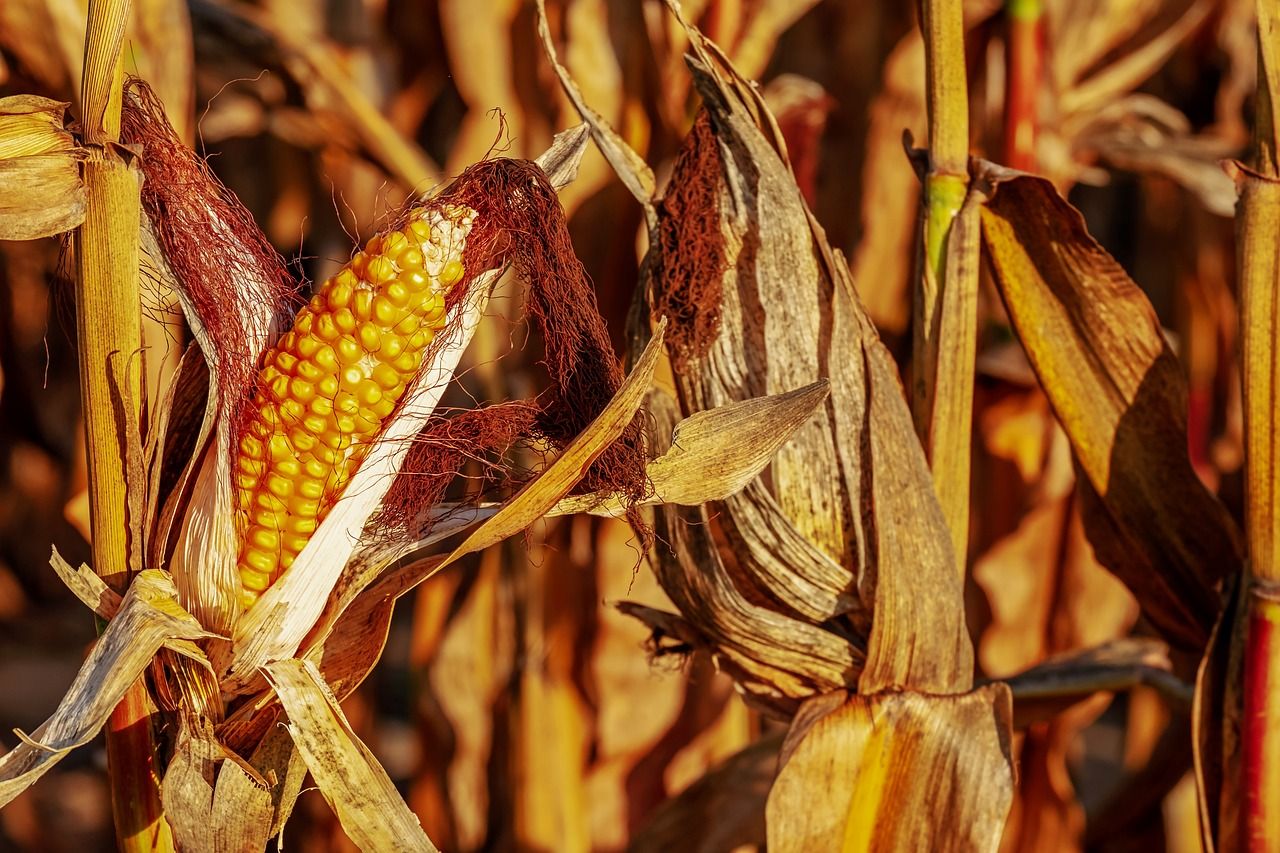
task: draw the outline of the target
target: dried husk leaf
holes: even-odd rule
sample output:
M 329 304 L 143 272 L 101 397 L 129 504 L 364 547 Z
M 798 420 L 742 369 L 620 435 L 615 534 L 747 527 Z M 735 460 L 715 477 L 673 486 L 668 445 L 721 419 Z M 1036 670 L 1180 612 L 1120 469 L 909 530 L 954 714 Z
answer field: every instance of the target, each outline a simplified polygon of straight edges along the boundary
M 797 716 L 783 749 L 782 764 L 766 805 L 769 851 L 845 850 L 849 851 L 996 850 L 1012 798 L 1013 771 L 1009 738 L 1011 712 L 1009 690 L 1003 685 L 990 685 L 965 694 L 935 697 L 914 692 L 815 698 Z
M 273 823 L 274 806 L 270 783 L 221 744 L 207 718 L 180 712 L 174 754 L 168 764 L 161 788 L 162 800 L 178 849 L 186 853 L 255 853 L 265 849 Z
M 266 674 L 288 717 L 288 729 L 320 791 L 336 813 L 346 834 L 361 849 L 370 853 L 387 850 L 420 851 L 435 853 L 436 849 L 374 756 L 355 734 L 320 673 L 310 661 L 292 659 L 274 661 L 265 667 Z
M 70 231 L 83 221 L 85 209 L 85 191 L 80 172 L 82 153 L 63 124 L 68 103 L 27 95 L 0 97 L 0 184 L 5 190 L 0 196 L 0 240 L 29 240 Z
M 268 840 L 274 832 L 275 803 L 272 791 L 267 782 L 236 756 L 228 754 L 218 771 L 214 787 L 211 821 L 213 828 L 213 844 L 211 850 L 217 853 L 254 853 L 266 849 Z
M 115 617 L 108 623 L 54 714 L 21 744 L 0 759 L 0 806 L 6 805 L 36 781 L 71 750 L 88 742 L 97 734 L 128 689 L 138 680 L 162 645 L 174 639 L 194 640 L 208 636 L 196 620 L 178 606 L 176 588 L 166 573 L 147 569 L 135 578 L 125 594 Z
M 719 335 L 676 379 L 686 413 L 781 391 L 826 377 L 831 385 L 831 400 L 779 455 L 772 467 L 773 502 L 751 489 L 709 509 L 737 541 L 734 572 L 778 598 L 781 613 L 743 599 L 728 568 L 719 563 L 708 577 L 706 547 L 690 540 L 708 533 L 697 514 L 662 510 L 658 535 L 674 543 L 683 560 L 657 553 L 662 584 L 713 649 L 723 641 L 737 670 L 747 667 L 760 698 L 791 700 L 843 686 L 857 673 L 862 655 L 847 639 L 784 615 L 788 611 L 819 618 L 849 611 L 848 592 L 855 590 L 864 610 L 884 606 L 889 613 L 871 642 L 875 664 L 862 689 L 908 684 L 941 692 L 967 688 L 971 678 L 971 652 L 959 608 L 959 580 L 944 524 L 892 360 L 855 300 L 845 260 L 832 250 L 806 208 L 788 168 L 778 132 L 760 96 L 694 28 L 686 27 L 694 55 L 688 61 L 709 115 L 719 173 L 696 177 L 712 181 L 726 265 L 719 303 Z M 622 141 L 588 111 L 583 115 L 625 184 L 645 185 L 634 154 L 615 151 Z M 675 263 L 660 252 L 659 210 L 648 210 L 651 251 L 645 263 L 658 287 L 664 264 Z M 778 530 L 795 529 L 780 541 L 807 541 L 811 550 L 784 548 L 790 562 L 779 561 Z M 757 623 L 769 638 L 757 644 L 750 634 Z M 921 605 L 920 593 L 936 598 L 936 605 Z M 846 565 L 856 567 L 852 577 L 839 577 Z M 789 672 L 783 662 L 806 669 L 803 673 Z M 813 551 L 825 551 L 826 561 L 811 559 Z
M 185 853 L 203 853 L 214 850 L 213 842 L 214 826 L 211 821 L 217 765 L 224 755 L 208 721 L 201 716 L 180 715 L 174 753 L 168 764 L 161 786 L 161 801 L 177 847 Z
M 76 597 L 104 621 L 109 621 L 115 617 L 121 606 L 122 596 L 110 587 L 84 563 L 74 569 L 54 547 L 50 560 L 51 566 Z M 212 672 L 212 668 L 203 650 L 193 640 L 173 638 L 165 641 L 164 648 L 191 659 Z
M 1086 232 L 1082 217 L 1044 180 L 981 163 L 976 176 L 991 199 L 982 211 L 984 239 L 1003 301 L 1053 407 L 1068 436 L 1080 468 L 1087 531 L 1101 561 L 1133 589 L 1149 619 L 1174 645 L 1202 648 L 1218 608 L 1214 581 L 1240 567 L 1239 539 L 1228 514 L 1198 479 L 1187 458 L 1185 383 L 1147 299 L 1117 263 Z
M 764 470 L 777 451 L 826 399 L 828 383 L 821 381 L 791 392 L 733 403 L 696 413 L 677 424 L 671 438 L 671 449 L 648 464 L 647 471 L 653 494 L 642 502 L 686 505 L 691 506 L 726 498 L 742 490 Z M 620 494 L 570 495 L 551 510 L 553 515 L 583 513 L 619 517 L 627 510 Z
M 294 807 L 307 773 L 306 765 L 288 732 L 282 725 L 270 729 L 257 745 L 250 759 L 250 764 L 257 774 L 272 784 L 270 791 L 271 819 L 268 837 L 274 837 L 280 834 Z

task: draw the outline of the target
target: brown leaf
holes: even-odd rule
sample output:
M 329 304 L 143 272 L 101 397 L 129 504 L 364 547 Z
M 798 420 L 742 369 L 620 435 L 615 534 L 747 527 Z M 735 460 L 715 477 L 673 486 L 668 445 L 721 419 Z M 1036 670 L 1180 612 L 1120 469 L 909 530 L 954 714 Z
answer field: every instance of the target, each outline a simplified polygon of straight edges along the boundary
M 769 796 L 766 812 L 769 851 L 850 850 L 993 850 L 998 843 L 1012 797 L 1013 766 L 1009 744 L 1010 702 L 1008 690 L 1001 684 L 950 697 L 900 693 L 849 696 L 830 710 L 830 696 L 812 700 L 815 713 L 799 715 L 784 747 L 782 765 Z
M 0 98 L 0 184 L 5 190 L 0 196 L 0 240 L 29 240 L 66 232 L 80 224 L 84 217 L 85 191 L 80 175 L 81 153 L 70 133 L 63 128 L 66 103 L 33 96 L 20 95 Z
M 1087 530 L 1101 560 L 1136 592 L 1148 617 L 1174 644 L 1202 648 L 1218 607 L 1213 582 L 1241 565 L 1235 524 L 1195 475 L 1187 456 L 1185 387 L 1182 373 L 1163 336 L 1149 302 L 1123 270 L 1086 232 L 1082 218 L 1045 181 L 983 164 L 977 175 L 992 197 L 982 214 L 985 243 L 1006 308 L 1074 451 L 1083 476 Z
M 735 544 L 732 564 L 710 554 L 703 517 L 664 509 L 660 523 L 681 556 L 676 564 L 659 552 L 659 573 L 671 598 L 713 647 L 722 640 L 734 667 L 750 669 L 755 687 L 775 700 L 841 686 L 861 657 L 834 644 L 785 614 L 795 612 L 814 622 L 849 609 L 847 593 L 856 590 L 861 614 L 852 620 L 863 634 L 873 606 L 880 624 L 867 639 L 869 668 L 861 684 L 863 691 L 904 684 L 942 692 L 968 687 L 972 654 L 959 607 L 959 580 L 942 516 L 892 361 L 856 300 L 845 260 L 832 250 L 806 207 L 782 152 L 781 135 L 759 94 L 695 28 L 685 26 L 694 55 L 688 61 L 709 118 L 687 141 L 685 172 L 678 163 L 672 186 L 704 185 L 704 208 L 686 210 L 665 201 L 650 213 L 652 288 L 679 287 L 713 249 L 723 254 L 721 287 L 682 296 L 691 311 L 718 311 L 713 340 L 684 336 L 695 343 L 675 378 L 686 414 L 825 378 L 830 382 L 831 400 L 779 453 L 771 468 L 769 491 L 754 487 L 714 508 L 715 522 Z M 690 220 L 693 235 L 714 208 L 717 233 L 692 241 L 664 240 L 664 221 Z M 823 666 L 803 672 L 791 669 L 815 654 Z M 832 564 L 854 570 L 844 585 L 829 570 Z M 768 677 L 779 678 L 776 692 L 765 687 Z M 777 598 L 777 609 L 762 605 L 762 598 Z M 655 296 L 650 307 L 674 303 Z M 616 158 L 614 168 L 627 169 L 626 158 Z

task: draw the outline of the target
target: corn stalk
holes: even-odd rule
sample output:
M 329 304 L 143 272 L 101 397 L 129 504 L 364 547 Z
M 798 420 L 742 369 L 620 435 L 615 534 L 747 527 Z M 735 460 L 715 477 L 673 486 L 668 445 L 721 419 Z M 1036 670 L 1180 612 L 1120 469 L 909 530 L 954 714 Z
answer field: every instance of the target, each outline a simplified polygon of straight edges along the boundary
M 92 0 L 89 5 L 82 90 L 82 119 L 86 158 L 82 168 L 87 200 L 85 221 L 75 234 L 77 320 L 82 398 L 86 436 L 94 568 L 107 584 L 122 594 L 130 579 L 130 568 L 142 544 L 132 537 L 128 477 L 130 456 L 139 452 L 137 428 L 141 396 L 139 260 L 140 183 L 137 170 L 124 160 L 115 144 L 119 138 L 122 76 L 121 47 L 131 5 L 129 0 Z M 150 720 L 152 705 L 142 678 L 131 687 L 110 718 L 106 735 L 114 818 L 119 846 L 126 851 L 173 849 L 161 809 Z
M 1247 631 L 1243 690 L 1241 839 L 1246 850 L 1273 850 L 1280 846 L 1280 678 L 1276 677 L 1280 659 L 1280 517 L 1276 411 L 1277 377 L 1280 373 L 1280 349 L 1276 345 L 1279 320 L 1277 296 L 1280 280 L 1280 137 L 1273 114 L 1280 87 L 1280 17 L 1270 0 L 1257 3 L 1259 57 L 1254 158 L 1250 168 L 1242 171 L 1238 219 L 1241 278 L 1242 346 L 1246 442 Z
M 1043 61 L 1043 5 L 1042 0 L 1006 0 L 1005 11 L 1008 25 L 1006 51 L 1006 91 L 1004 137 L 1005 164 L 1013 168 L 1025 171 L 1034 171 L 1036 167 L 1037 99 L 1041 84 Z
M 913 409 L 915 425 L 929 459 L 934 483 L 950 531 L 959 571 L 963 571 L 968 541 L 970 442 L 976 332 L 977 270 L 979 235 L 976 205 L 967 205 L 969 124 L 964 46 L 963 3 L 959 0 L 924 0 L 921 11 L 921 27 L 926 47 L 929 147 L 922 202 L 923 244 L 914 306 Z

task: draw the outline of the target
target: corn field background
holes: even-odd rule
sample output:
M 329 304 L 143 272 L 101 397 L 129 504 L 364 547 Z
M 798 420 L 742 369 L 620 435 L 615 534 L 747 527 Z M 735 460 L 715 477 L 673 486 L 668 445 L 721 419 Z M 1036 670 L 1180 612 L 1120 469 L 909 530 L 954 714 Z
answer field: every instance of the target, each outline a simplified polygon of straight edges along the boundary
M 1238 808 L 1240 633 L 1242 553 L 1258 577 L 1270 577 L 1256 531 L 1276 515 L 1248 495 L 1247 395 L 1243 392 L 1239 191 L 1270 168 L 1254 155 L 1274 108 L 1265 92 L 1280 36 L 1263 0 L 973 0 L 916 4 L 870 0 L 683 0 L 679 17 L 661 0 L 546 0 L 544 35 L 533 0 L 133 0 L 122 44 L 122 70 L 149 83 L 175 132 L 239 198 L 296 276 L 322 283 L 420 193 L 491 157 L 534 158 L 586 118 L 595 138 L 559 200 L 616 353 L 632 366 L 663 315 L 667 348 L 653 380 L 673 409 L 647 403 L 645 421 L 661 446 L 677 419 L 726 402 L 696 370 L 720 326 L 742 322 L 741 356 L 749 374 L 809 329 L 802 296 L 807 280 L 785 252 L 746 254 L 783 226 L 826 235 L 828 277 L 815 317 L 850 275 L 861 308 L 844 328 L 879 395 L 895 364 L 916 422 L 867 413 L 881 460 L 923 437 L 940 508 L 891 518 L 889 496 L 798 510 L 784 475 L 767 473 L 737 497 L 653 512 L 654 548 L 622 518 L 562 514 L 457 562 L 400 599 L 380 663 L 340 707 L 440 850 L 828 850 L 792 820 L 831 789 L 820 754 L 855 749 L 834 729 L 829 744 L 791 722 L 819 715 L 813 699 L 854 687 L 873 642 L 871 599 L 787 575 L 785 596 L 738 566 L 786 537 L 750 533 L 746 502 L 775 499 L 825 565 L 881 559 L 926 567 L 900 594 L 924 628 L 971 646 L 973 682 L 938 672 L 879 685 L 970 698 L 1012 688 L 987 703 L 1009 736 L 959 776 L 991 796 L 962 824 L 879 848 L 842 828 L 844 849 L 1154 850 L 1273 849 L 1280 809 L 1272 803 L 1268 835 L 1232 834 Z M 92 562 L 72 243 L 66 236 L 19 237 L 0 241 L 0 745 L 8 752 L 57 708 L 96 637 L 93 616 L 50 566 L 51 544 L 71 566 Z M 115 850 L 105 745 L 99 734 L 0 811 L 0 850 Z M 33 94 L 81 108 L 88 6 L 78 0 L 0 0 L 0 97 Z M 531 398 L 548 385 L 541 332 L 524 326 L 524 296 L 514 274 L 503 279 L 442 403 L 452 410 Z M 741 192 L 699 189 L 707 144 L 747 174 L 773 175 L 739 123 L 746 114 L 781 151 L 797 198 L 766 210 L 731 258 L 706 235 Z M 143 288 L 148 407 L 192 338 L 175 296 Z M 284 850 L 358 850 L 309 779 L 282 836 Z M 832 364 L 742 382 L 748 398 L 789 393 L 838 372 Z M 963 179 L 939 248 L 929 197 L 948 174 Z M 737 591 L 677 582 L 681 566 L 725 564 Z M 788 426 L 800 443 L 829 428 L 842 466 L 839 411 L 813 399 L 835 426 Z M 959 172 L 939 153 L 959 88 Z M 485 460 L 467 457 L 451 497 L 485 484 Z M 930 285 L 943 295 L 941 344 L 922 312 Z M 954 589 L 931 584 L 926 565 L 947 565 L 963 576 Z M 735 630 L 768 647 L 810 637 L 765 662 Z M 902 539 L 863 540 L 876 512 Z M 923 817 L 872 804 L 866 813 L 910 823 Z M 944 67 L 946 38 L 962 38 L 962 62 Z M 0 213 L 18 194 L 0 169 Z M 857 793 L 832 807 L 856 825 Z M 543 460 L 525 447 L 515 464 L 531 471 Z M 1280 229 L 1262 224 L 1260 241 L 1280 247 Z M 981 842 L 970 831 L 993 820 L 998 834 Z M 974 280 L 967 300 L 949 295 L 966 275 Z M 950 338 L 955 311 L 975 325 Z M 1035 184 L 992 163 L 1045 177 Z M 658 281 L 686 289 L 655 298 Z

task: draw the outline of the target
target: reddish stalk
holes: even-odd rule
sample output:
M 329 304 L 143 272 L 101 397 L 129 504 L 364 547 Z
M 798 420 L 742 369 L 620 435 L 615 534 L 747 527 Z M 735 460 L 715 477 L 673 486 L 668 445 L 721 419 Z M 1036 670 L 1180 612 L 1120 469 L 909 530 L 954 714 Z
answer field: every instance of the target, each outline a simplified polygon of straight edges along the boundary
M 1280 637 L 1280 591 L 1270 584 L 1257 583 L 1249 595 L 1247 653 L 1245 659 L 1242 724 L 1242 836 L 1247 850 L 1266 851 L 1280 849 L 1280 827 L 1274 819 L 1274 809 L 1280 801 L 1280 740 L 1273 736 L 1280 728 Z
M 1042 77 L 1044 37 L 1043 26 L 1043 10 L 1041 0 L 1006 0 L 1005 8 L 1008 25 L 1006 48 L 1006 94 L 1004 124 L 1004 155 L 1006 164 L 1015 169 L 1030 171 L 1036 170 L 1037 102 Z

